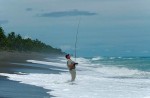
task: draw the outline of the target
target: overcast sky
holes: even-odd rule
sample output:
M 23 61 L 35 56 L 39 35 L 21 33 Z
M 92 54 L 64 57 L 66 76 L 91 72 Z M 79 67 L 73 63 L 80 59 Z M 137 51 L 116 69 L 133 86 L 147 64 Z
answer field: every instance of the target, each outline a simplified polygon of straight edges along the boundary
M 33 39 L 38 39 L 42 41 L 47 44 L 51 45 L 54 47 L 60 48 L 64 51 L 69 53 L 74 54 L 74 49 L 75 39 L 77 31 L 77 27 L 80 19 L 79 31 L 78 36 L 77 46 L 77 50 L 78 56 L 150 56 L 150 23 L 150 0 L 0 0 L 0 24 L 4 29 L 6 33 L 13 31 L 18 34 L 20 34 L 24 37 L 29 37 Z

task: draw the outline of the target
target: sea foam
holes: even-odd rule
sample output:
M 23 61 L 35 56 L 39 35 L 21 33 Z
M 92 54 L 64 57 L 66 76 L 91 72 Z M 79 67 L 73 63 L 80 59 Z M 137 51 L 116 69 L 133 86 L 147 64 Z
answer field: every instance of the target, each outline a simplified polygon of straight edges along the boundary
M 76 81 L 72 83 L 70 81 L 69 83 L 70 77 L 70 76 L 69 72 L 63 72 L 59 74 L 40 74 L 36 73 L 32 74 L 31 73 L 27 74 L 14 74 L 0 73 L 0 75 L 7 76 L 8 76 L 10 80 L 19 81 L 26 84 L 33 85 L 45 88 L 45 89 L 49 89 L 49 92 L 46 92 L 56 97 L 57 98 L 150 98 L 150 86 L 149 88 L 150 83 L 150 79 L 144 78 L 131 78 L 133 77 L 127 78 L 115 78 L 113 77 L 120 76 L 132 76 L 132 75 L 141 73 L 141 71 L 136 70 L 132 70 L 125 68 L 120 69 L 116 67 L 98 67 L 96 68 L 91 66 L 94 66 L 94 64 L 90 64 L 90 62 L 86 62 L 87 59 L 81 58 L 80 60 L 80 58 L 78 59 L 80 63 L 77 67 L 77 76 Z M 59 58 L 61 62 L 53 62 L 32 60 L 28 60 L 28 62 L 29 62 L 46 65 L 51 65 L 59 67 L 66 68 L 66 64 L 65 59 Z M 59 70 L 65 70 L 60 68 L 59 68 Z

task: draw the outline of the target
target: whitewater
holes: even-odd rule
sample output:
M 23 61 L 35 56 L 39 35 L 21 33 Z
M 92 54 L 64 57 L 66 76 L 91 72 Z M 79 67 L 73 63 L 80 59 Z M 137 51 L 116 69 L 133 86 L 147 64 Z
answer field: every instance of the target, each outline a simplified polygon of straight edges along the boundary
M 77 58 L 76 61 L 80 64 L 76 67 L 77 73 L 76 81 L 72 83 L 67 81 L 71 80 L 70 79 L 70 74 L 67 68 L 66 63 L 66 59 L 63 57 L 59 57 L 55 58 L 46 58 L 45 61 L 29 60 L 27 60 L 28 63 L 39 64 L 42 66 L 48 65 L 50 66 L 52 65 L 57 67 L 53 68 L 48 68 L 51 69 L 63 71 L 58 74 L 54 73 L 49 74 L 41 73 L 31 73 L 14 74 L 0 73 L 0 75 L 7 76 L 9 80 L 18 81 L 21 83 L 42 87 L 49 90 L 49 94 L 54 96 L 57 98 L 150 98 L 150 71 L 140 70 L 137 68 L 132 68 L 126 67 L 125 63 L 123 64 L 118 64 L 118 66 L 114 66 L 116 58 L 114 57 L 110 57 L 109 60 L 101 57 L 87 58 Z M 134 58 L 129 58 L 124 60 L 128 62 Z M 120 57 L 116 59 L 121 60 L 125 58 Z M 104 61 L 110 63 L 104 63 Z M 46 98 L 48 97 L 44 97 L 42 98 Z

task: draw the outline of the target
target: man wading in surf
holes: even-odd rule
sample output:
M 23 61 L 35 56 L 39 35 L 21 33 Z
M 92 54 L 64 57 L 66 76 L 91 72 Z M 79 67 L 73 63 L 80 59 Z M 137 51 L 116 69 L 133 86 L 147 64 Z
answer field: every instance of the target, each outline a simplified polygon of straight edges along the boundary
M 67 66 L 70 72 L 71 76 L 71 82 L 74 81 L 75 81 L 76 75 L 75 65 L 79 64 L 77 63 L 76 63 L 70 59 L 72 57 L 68 54 L 65 56 L 67 60 Z

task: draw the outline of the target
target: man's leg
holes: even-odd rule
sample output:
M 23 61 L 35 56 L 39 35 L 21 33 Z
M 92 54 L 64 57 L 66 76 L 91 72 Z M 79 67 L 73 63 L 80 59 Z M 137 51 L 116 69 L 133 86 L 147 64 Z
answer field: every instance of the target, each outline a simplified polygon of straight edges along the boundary
M 71 81 L 74 81 L 76 77 L 76 71 L 77 70 L 74 69 L 70 70 L 72 80 L 71 78 Z

